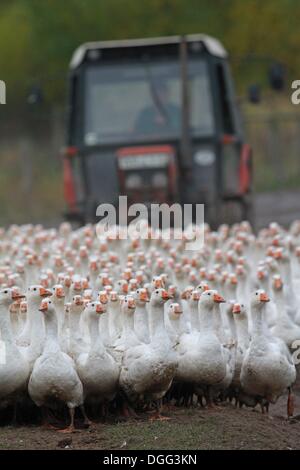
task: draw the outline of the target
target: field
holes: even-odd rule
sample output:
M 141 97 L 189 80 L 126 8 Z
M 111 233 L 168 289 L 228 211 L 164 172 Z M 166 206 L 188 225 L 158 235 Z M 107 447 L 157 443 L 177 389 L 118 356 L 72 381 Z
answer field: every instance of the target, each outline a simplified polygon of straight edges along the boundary
M 0 450 L 9 449 L 23 450 L 28 449 L 76 449 L 131 450 L 144 449 L 148 450 L 163 449 L 177 450 L 200 449 L 277 449 L 285 450 L 300 449 L 300 417 L 297 413 L 300 409 L 300 394 L 296 398 L 296 416 L 289 421 L 285 418 L 286 414 L 286 397 L 282 397 L 277 404 L 270 408 L 270 416 L 262 415 L 259 409 L 239 409 L 228 403 L 211 410 L 198 408 L 179 408 L 165 411 L 165 416 L 171 417 L 170 421 L 150 422 L 147 416 L 124 422 L 117 422 L 110 419 L 105 423 L 96 423 L 88 429 L 78 429 L 74 434 L 62 434 L 54 430 L 46 430 L 38 426 L 14 427 L 8 426 L 0 427 Z

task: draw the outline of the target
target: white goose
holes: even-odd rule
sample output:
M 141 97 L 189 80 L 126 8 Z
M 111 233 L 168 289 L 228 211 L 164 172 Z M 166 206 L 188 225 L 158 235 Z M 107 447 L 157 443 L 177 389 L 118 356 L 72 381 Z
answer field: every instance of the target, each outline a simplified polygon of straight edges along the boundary
M 11 403 L 15 403 L 19 395 L 23 392 L 25 392 L 29 374 L 29 367 L 28 363 L 19 350 L 15 343 L 11 328 L 10 320 L 9 307 L 11 303 L 24 297 L 10 288 L 5 288 L 0 291 L 0 324 L 1 340 L 0 369 L 0 406 L 4 407 Z
M 296 370 L 291 356 L 285 343 L 281 340 L 270 335 L 264 321 L 264 315 L 265 303 L 269 301 L 267 294 L 263 290 L 259 290 L 252 293 L 251 304 L 251 308 L 253 327 L 250 345 L 245 355 L 241 371 L 241 384 L 246 393 L 253 395 L 272 403 L 275 403 L 278 398 L 287 388 L 289 391 L 288 408 L 288 412 L 291 416 L 293 412 L 291 408 L 290 389 L 296 378 Z
M 146 307 L 146 303 L 148 303 L 149 299 L 147 291 L 145 288 L 140 288 L 136 290 L 134 296 L 136 307 L 134 317 L 134 329 L 137 336 L 140 341 L 144 343 L 149 343 L 150 341 L 149 327 L 148 314 Z
M 75 408 L 80 406 L 88 424 L 88 422 L 83 407 L 83 387 L 76 371 L 74 362 L 68 355 L 61 351 L 58 340 L 58 328 L 55 310 L 51 299 L 46 299 L 41 302 L 40 311 L 44 315 L 46 327 L 46 340 L 44 349 L 42 354 L 35 362 L 28 386 L 28 391 L 30 396 L 37 406 L 42 407 L 49 406 L 53 406 L 53 402 L 61 402 L 67 405 L 70 415 L 70 425 L 62 432 L 72 432 L 74 429 L 74 422 Z
M 120 369 L 113 357 L 107 352 L 104 345 L 99 332 L 99 319 L 102 315 L 106 315 L 105 310 L 105 306 L 100 302 L 92 301 L 86 304 L 85 311 L 88 324 L 91 342 L 89 351 L 79 356 L 76 364 L 78 373 L 83 385 L 85 401 L 96 403 L 106 403 L 112 400 L 115 396 L 118 389 L 118 384 Z
M 151 295 L 150 302 L 150 322 L 151 340 L 150 344 L 143 344 L 136 347 L 126 348 L 122 364 L 120 379 L 120 385 L 128 400 L 133 404 L 137 402 L 141 399 L 144 401 L 154 400 L 157 404 L 157 412 L 154 418 L 161 419 L 165 419 L 159 415 L 160 405 L 160 401 L 170 387 L 177 368 L 176 354 L 171 349 L 171 344 L 165 329 L 164 322 L 164 304 L 169 298 L 167 291 L 161 288 L 154 290 Z M 123 310 L 125 315 L 132 315 L 135 308 L 135 304 L 133 299 L 130 300 L 125 298 L 123 304 Z

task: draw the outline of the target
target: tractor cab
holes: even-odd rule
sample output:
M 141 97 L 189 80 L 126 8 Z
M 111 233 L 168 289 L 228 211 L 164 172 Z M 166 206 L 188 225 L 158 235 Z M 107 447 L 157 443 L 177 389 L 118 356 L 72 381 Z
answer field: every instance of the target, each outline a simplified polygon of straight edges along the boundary
M 101 203 L 118 204 L 118 195 L 127 195 L 130 203 L 137 202 L 150 203 L 205 203 L 206 221 L 219 224 L 225 213 L 224 207 L 238 206 L 238 218 L 249 217 L 251 185 L 251 150 L 244 140 L 228 63 L 228 54 L 218 40 L 201 34 L 190 36 L 118 41 L 97 42 L 84 44 L 75 51 L 70 64 L 67 146 L 64 150 L 64 187 L 69 217 L 83 223 L 96 220 L 96 207 Z

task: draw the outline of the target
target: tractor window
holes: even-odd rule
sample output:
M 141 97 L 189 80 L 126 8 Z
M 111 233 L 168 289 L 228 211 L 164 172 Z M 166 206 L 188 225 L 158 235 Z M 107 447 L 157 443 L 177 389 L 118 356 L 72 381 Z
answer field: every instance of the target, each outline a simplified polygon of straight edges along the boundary
M 86 70 L 85 84 L 85 121 L 84 138 L 86 146 L 104 143 L 129 142 L 141 140 L 154 140 L 161 137 L 176 138 L 180 136 L 181 128 L 181 93 L 180 72 L 178 62 L 164 62 L 157 63 L 92 66 Z M 211 94 L 207 65 L 204 61 L 195 60 L 189 64 L 190 116 L 190 126 L 192 135 L 198 136 L 209 136 L 213 134 L 214 128 Z
M 219 89 L 219 93 L 221 105 L 223 128 L 224 133 L 232 134 L 234 131 L 232 118 L 230 101 L 229 92 L 226 82 L 223 65 L 221 64 L 216 65 L 217 71 L 217 77 Z

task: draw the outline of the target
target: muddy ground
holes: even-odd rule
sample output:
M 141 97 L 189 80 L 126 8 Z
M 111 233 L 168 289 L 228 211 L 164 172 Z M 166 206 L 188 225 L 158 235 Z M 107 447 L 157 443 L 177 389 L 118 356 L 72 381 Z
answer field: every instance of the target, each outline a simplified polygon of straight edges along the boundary
M 37 425 L 17 426 L 0 426 L 0 450 L 9 449 L 102 449 L 109 450 L 114 449 L 131 450 L 144 449 L 148 450 L 161 449 L 179 450 L 192 449 L 300 449 L 300 397 L 298 393 L 296 400 L 295 417 L 288 421 L 286 417 L 286 397 L 282 397 L 277 404 L 271 407 L 269 416 L 261 414 L 259 409 L 239 409 L 228 403 L 221 405 L 212 410 L 198 408 L 174 408 L 165 411 L 164 415 L 170 417 L 170 421 L 150 422 L 146 414 L 139 419 L 131 420 L 124 422 L 110 418 L 104 423 L 96 423 L 88 429 L 78 429 L 74 434 L 62 434 L 54 430 L 46 430 Z

